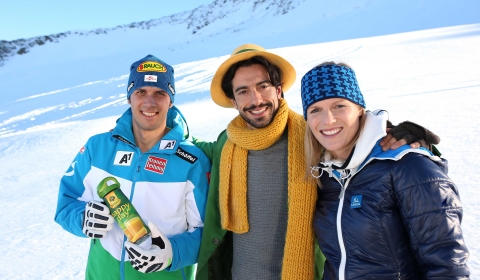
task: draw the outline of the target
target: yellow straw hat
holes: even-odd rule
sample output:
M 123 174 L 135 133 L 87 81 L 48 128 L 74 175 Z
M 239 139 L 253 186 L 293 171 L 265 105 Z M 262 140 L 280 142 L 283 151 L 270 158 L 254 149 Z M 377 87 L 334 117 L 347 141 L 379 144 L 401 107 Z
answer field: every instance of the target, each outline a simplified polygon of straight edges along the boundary
M 222 81 L 225 74 L 232 65 L 240 61 L 248 59 L 255 56 L 262 56 L 268 60 L 271 63 L 277 66 L 281 69 L 283 74 L 282 83 L 282 90 L 285 92 L 292 86 L 296 78 L 296 72 L 293 66 L 288 61 L 281 57 L 272 53 L 266 51 L 263 47 L 253 44 L 245 44 L 236 48 L 228 59 L 223 63 L 220 66 L 217 70 L 212 80 L 210 90 L 213 101 L 218 105 L 227 108 L 233 108 L 233 105 L 230 100 L 226 95 L 221 86 Z

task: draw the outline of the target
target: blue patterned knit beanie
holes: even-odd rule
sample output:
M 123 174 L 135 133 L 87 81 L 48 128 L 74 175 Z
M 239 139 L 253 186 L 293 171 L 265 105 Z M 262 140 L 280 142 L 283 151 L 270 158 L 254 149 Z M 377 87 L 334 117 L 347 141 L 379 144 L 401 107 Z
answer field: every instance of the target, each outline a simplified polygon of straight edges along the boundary
M 331 98 L 343 98 L 355 103 L 364 108 L 367 108 L 362 94 L 359 88 L 355 74 L 355 72 L 349 67 L 338 65 L 329 64 L 314 67 L 303 76 L 301 82 L 301 94 L 304 118 L 307 119 L 306 114 L 308 107 L 314 103 L 323 100 Z

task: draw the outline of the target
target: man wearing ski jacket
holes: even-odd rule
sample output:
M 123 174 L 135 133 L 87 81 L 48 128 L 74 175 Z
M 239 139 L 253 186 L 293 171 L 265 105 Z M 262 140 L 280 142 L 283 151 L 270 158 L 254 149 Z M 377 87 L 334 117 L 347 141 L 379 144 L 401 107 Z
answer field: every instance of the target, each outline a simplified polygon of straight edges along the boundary
M 86 272 L 86 279 L 193 279 L 202 234 L 210 168 L 210 162 L 203 152 L 188 141 L 188 127 L 181 113 L 173 104 L 175 91 L 172 67 L 154 56 L 148 56 L 132 64 L 128 85 L 127 98 L 131 106 L 117 121 L 115 128 L 110 132 L 99 134 L 91 137 L 80 151 L 61 180 L 55 221 L 72 234 L 81 237 L 92 237 Z M 97 186 L 105 177 L 113 177 L 120 183 L 122 192 L 128 197 L 140 216 L 150 229 L 152 245 L 141 247 L 127 241 L 123 231 L 111 216 L 97 193 Z

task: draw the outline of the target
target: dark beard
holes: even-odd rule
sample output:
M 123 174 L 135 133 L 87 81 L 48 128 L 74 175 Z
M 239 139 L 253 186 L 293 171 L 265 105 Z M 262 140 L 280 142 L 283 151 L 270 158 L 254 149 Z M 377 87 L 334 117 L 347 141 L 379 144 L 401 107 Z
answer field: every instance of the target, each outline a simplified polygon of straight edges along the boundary
M 255 128 L 263 128 L 271 124 L 277 113 L 279 108 L 277 107 L 274 111 L 273 108 L 273 104 L 270 102 L 265 102 L 267 103 L 263 103 L 258 106 L 253 106 L 246 108 L 243 109 L 243 113 L 244 112 L 258 108 L 264 107 L 268 107 L 272 108 L 272 115 L 270 119 L 267 124 L 258 124 L 258 122 L 255 122 L 245 116 L 244 114 L 240 113 L 240 115 L 244 120 L 246 122 L 250 125 Z

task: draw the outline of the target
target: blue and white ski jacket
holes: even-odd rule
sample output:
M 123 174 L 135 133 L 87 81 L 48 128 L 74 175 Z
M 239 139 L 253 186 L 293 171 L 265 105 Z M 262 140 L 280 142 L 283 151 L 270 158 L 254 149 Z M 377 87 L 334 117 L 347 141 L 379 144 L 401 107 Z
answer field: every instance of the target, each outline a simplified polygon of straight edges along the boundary
M 130 200 L 145 223 L 152 221 L 171 242 L 173 253 L 172 265 L 163 271 L 147 274 L 140 273 L 132 268 L 124 248 L 125 236 L 118 224 L 102 239 L 92 239 L 86 273 L 86 279 L 191 279 L 194 274 L 194 265 L 197 261 L 203 227 L 210 170 L 210 162 L 203 152 L 185 139 L 184 130 L 186 124 L 178 112 L 171 109 L 167 118 L 167 125 L 171 130 L 150 150 L 144 153 L 136 146 L 132 129 L 132 115 L 130 108 L 119 119 L 113 131 L 96 135 L 90 138 L 82 148 L 61 180 L 55 219 L 64 229 L 79 237 L 86 237 L 82 230 L 83 215 L 86 204 L 90 200 L 103 201 L 97 194 L 97 186 L 102 179 L 109 176 L 115 177 L 121 185 L 121 189 Z
M 466 264 L 469 254 L 464 242 L 461 228 L 462 208 L 457 188 L 447 175 L 446 161 L 434 156 L 426 149 L 411 149 L 407 144 L 395 150 L 383 151 L 379 144 L 380 139 L 386 135 L 385 131 L 387 116 L 386 112 L 367 112 L 366 124 L 348 162 L 340 163 L 329 161 L 321 163 L 320 187 L 314 220 L 314 227 L 320 247 L 326 258 L 323 279 L 468 279 L 469 271 Z

